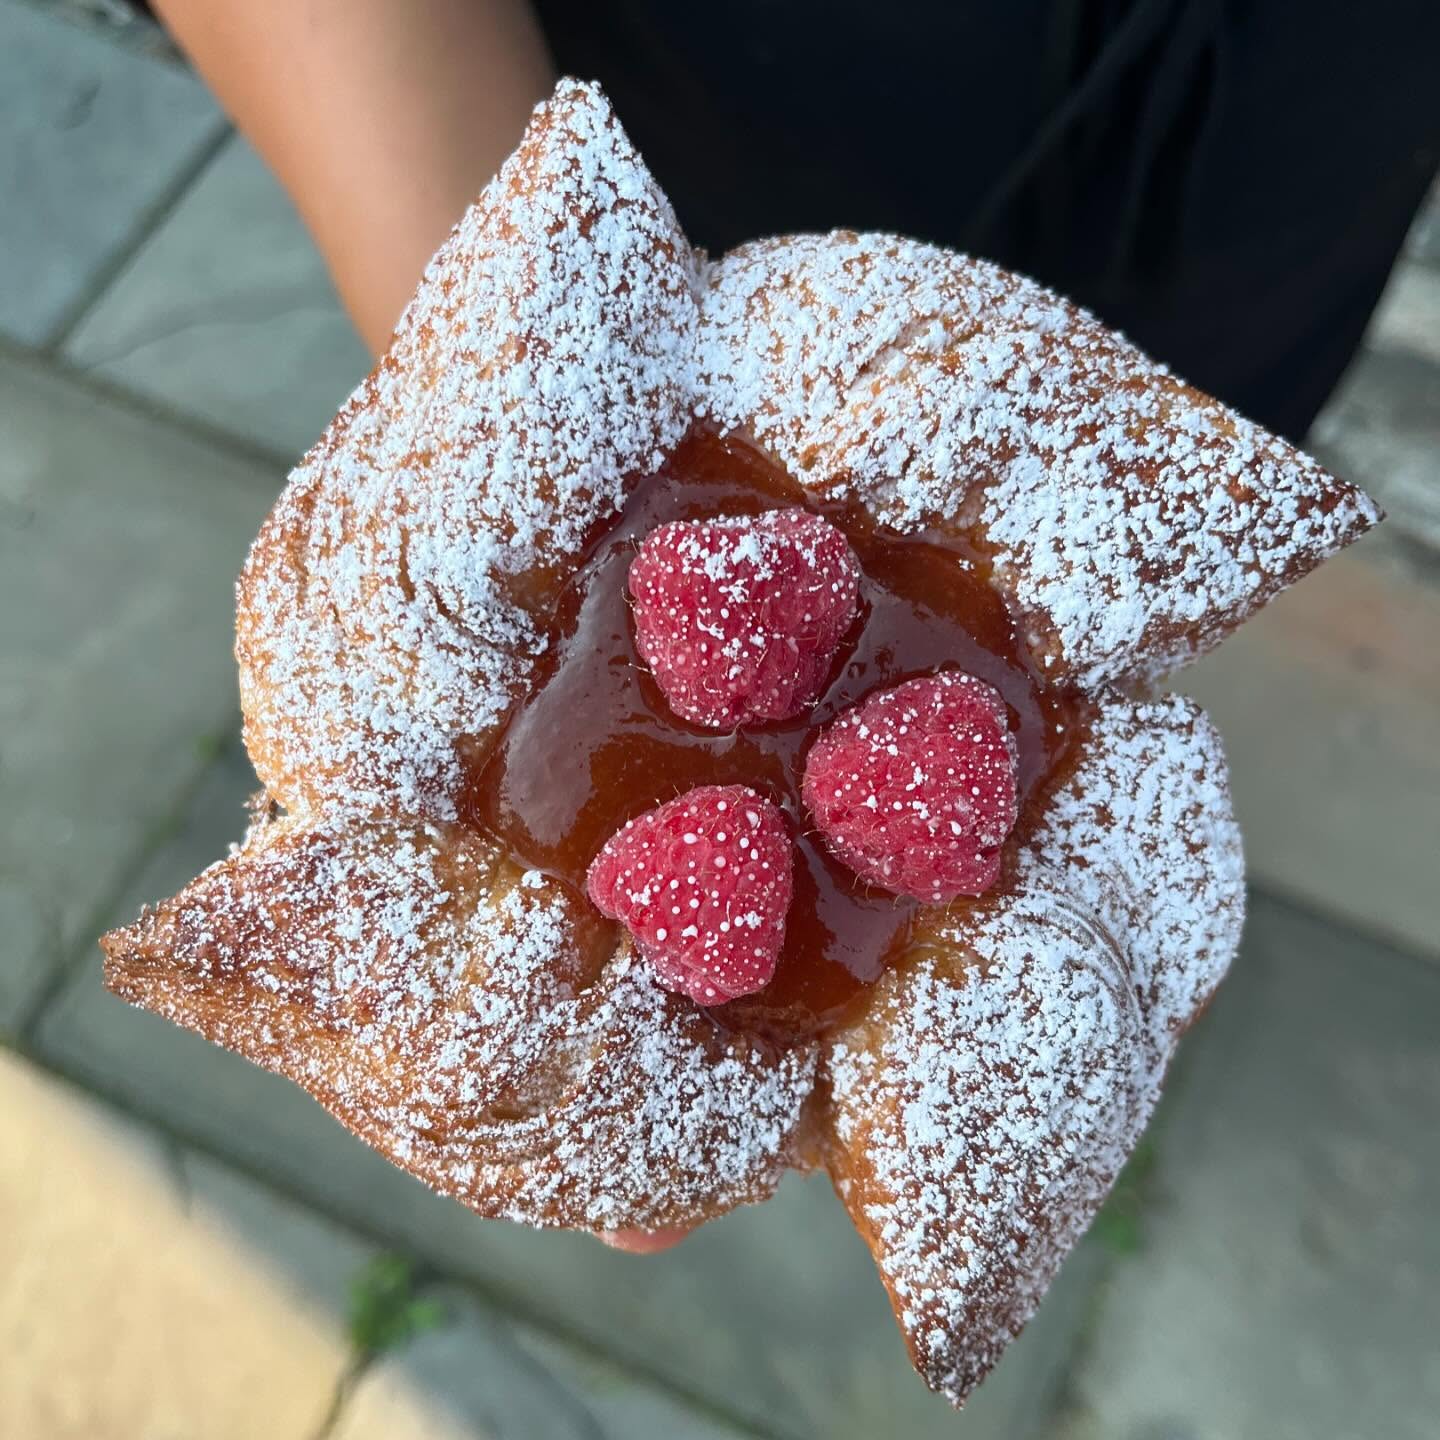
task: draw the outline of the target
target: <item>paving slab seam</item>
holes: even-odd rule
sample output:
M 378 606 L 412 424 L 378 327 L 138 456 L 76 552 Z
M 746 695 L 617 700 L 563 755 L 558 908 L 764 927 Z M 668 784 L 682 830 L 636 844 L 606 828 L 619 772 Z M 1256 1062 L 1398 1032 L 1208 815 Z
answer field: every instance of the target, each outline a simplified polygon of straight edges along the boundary
M 1136 1262 L 1145 1244 L 1142 1239 L 1139 1252 L 1127 1254 L 1109 1250 L 1090 1287 L 1084 1317 L 1072 1335 L 1064 1363 L 1055 1378 L 1040 1420 L 1031 1432 L 1014 1440 L 1062 1440 L 1087 1419 L 1079 1394 L 1078 1378 L 1085 1372 L 1117 1280 L 1126 1265 Z M 1162 1142 L 1177 1093 L 1186 1086 L 1190 1066 L 1186 1064 L 1187 1048 L 1182 1045 L 1165 1083 L 1164 1099 L 1144 1132 L 1142 1144 L 1155 1147 Z M 1153 1169 L 1140 1184 L 1142 1213 L 1156 1202 L 1162 1188 Z
M 347 1407 L 369 1371 L 391 1353 L 402 1353 L 410 1341 L 403 1341 L 394 1351 L 368 1351 L 352 1348 L 352 1356 L 337 1380 L 327 1412 L 315 1430 L 306 1440 L 329 1440 L 345 1417 Z M 553 1376 L 515 1344 L 508 1325 L 506 1314 L 496 1315 L 497 1328 L 512 1359 L 529 1373 L 539 1378 L 543 1385 L 571 1408 L 575 1405 L 575 1398 L 555 1381 Z M 422 1298 L 435 1287 L 461 1288 L 464 1283 L 443 1274 L 438 1268 L 416 1264 L 413 1280 L 413 1288 L 416 1298 Z M 587 1428 L 593 1427 L 594 1422 L 586 1411 L 582 1418 Z M 668 1384 L 664 1391 L 673 1397 L 677 1394 Z M 463 1285 L 471 1294 L 478 1293 L 475 1286 Z M 596 1440 L 606 1440 L 604 1434 L 596 1429 Z M 754 1440 L 772 1440 L 772 1437 L 756 1435 Z M 720 1419 L 729 1425 L 729 1416 L 719 1415 Z
M 208 310 L 186 315 L 177 322 L 160 327 L 131 340 L 120 348 L 87 356 L 83 364 L 70 361 L 75 374 L 83 376 L 100 367 L 124 360 L 154 345 L 213 326 L 229 327 L 264 326 L 284 315 L 328 313 L 329 307 L 319 302 L 298 300 L 294 293 L 279 291 L 264 298 L 266 303 L 260 305 L 261 296 L 255 292 L 239 297 L 217 297 Z
M 1355 916 L 1328 907 L 1310 895 L 1303 895 L 1280 882 L 1247 880 L 1247 889 L 1253 895 L 1318 924 L 1343 937 L 1352 937 L 1366 945 L 1379 947 L 1401 962 L 1415 965 L 1432 974 L 1440 965 L 1440 934 L 1434 948 L 1423 947 L 1406 936 L 1398 935 L 1377 924 L 1360 923 Z M 1243 951 L 1239 963 L 1244 964 Z
M 355 1387 L 374 1358 L 355 1354 L 347 1364 L 337 1379 L 326 1413 L 314 1431 L 306 1440 L 328 1440 L 340 1422 L 347 1402 Z
M 1089 1287 L 1084 1317 L 1073 1332 L 1065 1360 L 1055 1377 L 1034 1428 L 1013 1440 L 1076 1440 L 1086 1437 L 1087 1416 L 1078 1395 L 1078 1379 L 1085 1371 L 1117 1280 L 1126 1266 L 1137 1261 L 1144 1248 L 1143 1238 L 1135 1251 L 1126 1253 L 1107 1247 L 1103 1265 L 1099 1267 Z M 1167 1074 L 1162 1100 L 1147 1126 L 1140 1144 L 1153 1150 L 1162 1147 L 1176 1099 L 1192 1080 L 1194 1046 L 1181 1044 Z M 1152 1162 L 1138 1185 L 1141 1219 L 1163 1194 L 1158 1165 Z M 1116 1191 L 1125 1183 L 1124 1171 L 1116 1181 Z M 1203 1016 L 1196 1025 L 1206 1024 Z
M 212 128 L 151 204 L 140 213 L 129 232 L 102 263 L 67 307 L 38 347 L 38 353 L 49 355 L 60 350 L 149 238 L 173 213 L 195 182 L 215 159 L 234 134 L 228 121 L 221 119 Z
M 1128 1268 L 1145 1260 L 1145 1240 L 1133 1254 L 1112 1254 L 1090 1290 L 1086 1318 L 1077 1329 L 1062 1371 L 1056 1383 L 1044 1428 L 1023 1440 L 1102 1440 L 1098 1419 L 1085 1395 L 1083 1380 L 1099 1345 L 1106 1315 Z M 1324 927 L 1343 944 L 1352 940 L 1382 953 L 1381 959 L 1417 969 L 1428 980 L 1433 980 L 1434 960 L 1367 928 L 1338 919 L 1269 886 L 1250 885 L 1250 893 L 1269 908 L 1283 912 L 1300 923 Z M 1204 1083 L 1203 1065 L 1196 1045 L 1182 1045 L 1166 1082 L 1164 1102 L 1146 1131 L 1146 1141 L 1162 1151 L 1176 1121 L 1178 1103 L 1194 1084 Z M 1142 1213 L 1165 1202 L 1166 1192 L 1159 1163 L 1141 1184 Z M 1243 949 L 1238 964 L 1246 963 Z
M 1433 968 L 1387 964 L 1389 953 L 1285 905 L 1258 896 L 1247 956 L 1186 1048 L 1187 1073 L 1167 1114 L 1157 1161 L 1162 1184 L 1145 1213 L 1144 1244 L 1114 1273 L 1100 1324 L 1091 1329 L 1089 1360 L 1073 1375 L 1071 1407 L 1051 1440 L 1106 1440 L 1110 1437 L 1353 1437 L 1434 1440 L 1440 1373 L 1433 1364 L 1437 1297 L 1426 1281 L 1440 1263 L 1432 1200 L 1439 1175 L 1436 1152 L 1416 1139 L 1432 1133 L 1440 1076 L 1433 1041 L 1440 1008 L 1440 977 Z
M 1142 1258 L 1144 1241 L 1133 1255 L 1111 1251 L 1089 1288 L 1086 1316 L 1073 1334 L 1072 1344 L 1035 1428 L 1014 1440 L 1093 1440 L 1090 1415 L 1080 1395 L 1079 1377 L 1084 1375 L 1111 1297 L 1126 1267 Z M 1263 902 L 1313 924 L 1321 925 L 1342 939 L 1352 938 L 1371 949 L 1379 948 L 1398 964 L 1416 967 L 1428 977 L 1434 972 L 1435 959 L 1353 922 L 1336 917 L 1273 887 L 1251 884 L 1250 893 Z M 1166 1081 L 1164 1101 L 1145 1132 L 1145 1144 L 1163 1148 L 1177 1101 L 1192 1083 L 1200 1083 L 1200 1069 L 1194 1045 L 1181 1046 Z M 1142 1213 L 1163 1200 L 1164 1189 L 1157 1166 L 1140 1184 Z M 1246 963 L 1243 951 L 1237 964 Z
M 231 1154 L 202 1135 L 171 1124 L 141 1104 L 101 1088 L 82 1069 L 60 1062 L 30 1045 L 0 1038 L 0 1051 L 15 1054 L 38 1071 L 84 1094 L 115 1114 L 143 1125 L 153 1134 L 218 1165 L 311 1216 L 330 1221 L 379 1249 L 410 1259 L 420 1285 L 445 1284 L 470 1293 L 489 1310 L 512 1319 L 582 1355 L 633 1376 L 694 1411 L 726 1425 L 742 1440 L 817 1440 L 798 1431 L 769 1431 L 757 1429 L 751 1417 L 731 1411 L 700 1392 L 676 1384 L 672 1376 L 600 1347 L 582 1331 L 557 1324 L 551 1315 L 518 1302 L 513 1292 L 479 1282 L 471 1276 L 452 1275 L 413 1253 L 392 1233 L 345 1212 L 316 1206 L 313 1196 L 251 1162 Z
M 227 430 L 93 374 L 69 361 L 62 353 L 34 349 L 0 335 L 0 362 L 24 367 L 57 380 L 84 393 L 97 402 L 125 411 L 132 417 L 167 430 L 187 440 L 214 449 L 225 458 L 264 469 L 274 475 L 275 495 L 298 457 L 252 442 Z
M 552 1396 L 577 1423 L 578 1433 L 590 1440 L 607 1440 L 605 1433 L 586 1405 L 558 1381 L 552 1372 L 536 1358 L 526 1353 L 516 1342 L 508 1327 L 502 1322 L 495 1337 L 516 1368 L 522 1369 L 537 1380 L 543 1389 Z
M 13 1028 L 27 1054 L 38 1049 L 34 1040 L 50 1006 L 57 1001 L 78 968 L 85 963 L 101 963 L 97 937 L 114 922 L 116 906 L 143 871 L 145 866 L 181 823 L 204 782 L 220 762 L 218 755 L 198 760 L 192 770 L 176 788 L 170 805 L 150 826 L 118 870 L 109 888 L 94 904 L 67 945 L 63 942 L 53 965 L 19 1015 Z

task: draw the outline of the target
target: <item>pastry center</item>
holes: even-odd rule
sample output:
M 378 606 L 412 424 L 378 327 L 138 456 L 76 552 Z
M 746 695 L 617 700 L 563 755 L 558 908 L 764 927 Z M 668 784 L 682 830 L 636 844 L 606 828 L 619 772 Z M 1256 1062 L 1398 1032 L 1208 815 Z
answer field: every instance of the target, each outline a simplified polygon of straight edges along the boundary
M 550 643 L 529 696 L 516 708 L 496 748 L 471 778 L 462 810 L 465 820 L 494 834 L 522 863 L 555 876 L 584 894 L 586 868 L 624 822 L 698 785 L 745 784 L 769 798 L 786 813 L 795 839 L 794 895 L 778 970 L 767 988 L 709 1011 L 720 1022 L 784 1039 L 810 1035 L 842 1019 L 868 985 L 903 954 L 921 902 L 869 888 L 829 854 L 800 800 L 804 758 L 820 727 L 872 692 L 946 667 L 967 671 L 992 685 L 1004 699 L 1018 747 L 1019 824 L 1009 846 L 1022 839 L 1072 743 L 1080 712 L 1073 697 L 1042 684 L 1002 600 L 986 583 L 984 562 L 953 536 L 906 537 L 878 525 L 861 509 L 806 494 L 768 455 L 738 436 L 696 426 L 660 469 L 635 483 L 624 511 L 592 539 L 555 610 Z M 825 689 L 807 715 L 719 734 L 690 725 L 673 713 L 636 651 L 626 589 L 627 568 L 641 540 L 664 522 L 752 514 L 797 505 L 821 515 L 846 534 L 861 567 L 859 616 L 842 644 Z M 1007 886 L 1004 873 L 990 895 L 950 902 L 952 910 L 984 904 Z

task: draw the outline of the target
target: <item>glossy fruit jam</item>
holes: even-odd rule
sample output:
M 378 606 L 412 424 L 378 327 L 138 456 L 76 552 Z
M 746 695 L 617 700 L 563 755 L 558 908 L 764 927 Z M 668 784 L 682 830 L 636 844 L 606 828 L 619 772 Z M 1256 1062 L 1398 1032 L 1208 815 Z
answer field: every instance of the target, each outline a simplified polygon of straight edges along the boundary
M 659 471 L 636 484 L 623 513 L 593 538 L 555 610 L 551 641 L 530 694 L 515 710 L 496 748 L 468 786 L 466 818 L 496 835 L 518 860 L 584 890 L 586 870 L 603 844 L 626 820 L 697 785 L 745 783 L 773 800 L 788 815 L 796 845 L 794 892 L 779 969 L 767 989 L 710 1011 L 717 1021 L 781 1039 L 811 1035 L 842 1018 L 862 992 L 904 948 L 920 902 L 868 888 L 831 856 L 808 822 L 800 794 L 804 757 L 820 726 L 872 691 L 943 668 L 962 668 L 997 688 L 1007 705 L 1018 746 L 1021 817 L 1015 834 L 1022 837 L 1072 748 L 1081 715 L 1074 697 L 1044 685 L 1029 660 L 1006 607 L 985 581 L 983 562 L 958 539 L 933 533 L 914 539 L 878 525 L 856 507 L 816 498 L 801 489 L 774 461 L 745 439 L 696 427 Z M 820 514 L 846 534 L 861 565 L 860 613 L 840 648 L 827 687 L 809 714 L 790 720 L 717 734 L 676 718 L 636 652 L 626 590 L 627 567 L 643 537 L 665 521 L 754 513 L 795 504 Z M 952 901 L 956 909 L 986 901 Z

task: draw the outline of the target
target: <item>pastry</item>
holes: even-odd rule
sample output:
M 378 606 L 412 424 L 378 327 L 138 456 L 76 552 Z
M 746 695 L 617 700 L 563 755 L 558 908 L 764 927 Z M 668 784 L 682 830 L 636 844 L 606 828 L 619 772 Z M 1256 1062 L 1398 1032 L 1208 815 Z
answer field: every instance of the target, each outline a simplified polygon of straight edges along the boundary
M 1363 494 L 1169 374 L 1075 306 L 993 265 L 892 236 L 839 233 L 761 241 L 712 262 L 696 254 L 596 88 L 564 81 L 429 267 L 388 351 L 296 470 L 254 544 L 238 586 L 237 643 L 246 745 L 265 790 L 244 843 L 174 897 L 103 940 L 110 988 L 297 1082 L 393 1162 L 483 1215 L 588 1230 L 688 1227 L 771 1193 L 787 1169 L 825 1167 L 875 1258 L 918 1371 L 959 1404 L 1023 1325 L 1146 1123 L 1177 1039 L 1206 1003 L 1234 953 L 1242 915 L 1242 859 L 1216 733 L 1192 702 L 1151 688 L 1379 517 Z M 672 927 L 639 877 L 648 864 L 692 907 Z

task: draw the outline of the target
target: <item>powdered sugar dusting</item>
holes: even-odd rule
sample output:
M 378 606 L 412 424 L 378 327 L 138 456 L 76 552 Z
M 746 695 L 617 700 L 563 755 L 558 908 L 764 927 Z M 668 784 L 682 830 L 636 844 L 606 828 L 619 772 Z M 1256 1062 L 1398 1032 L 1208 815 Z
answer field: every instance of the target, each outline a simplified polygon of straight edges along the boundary
M 661 984 L 708 1006 L 762 990 L 776 973 L 792 897 L 793 847 L 779 808 L 751 788 L 738 786 L 698 786 L 627 822 L 606 842 L 588 869 L 587 891 L 601 912 L 622 921 Z
M 675 713 L 706 728 L 731 729 L 747 721 L 787 718 L 805 710 L 823 685 L 837 647 L 856 616 L 859 569 L 846 537 L 822 518 L 798 507 L 751 516 L 674 522 L 656 528 L 644 540 L 628 571 L 637 646 Z
M 1002 867 L 1002 847 L 1017 819 L 1017 748 L 1000 694 L 976 676 L 946 671 L 874 693 L 830 724 L 807 753 L 803 783 L 805 800 L 830 849 L 871 884 L 935 904 L 982 893 L 995 883 Z
M 887 236 L 801 237 L 746 246 L 700 275 L 672 212 L 594 88 L 566 81 L 432 263 L 388 353 L 296 471 L 253 548 L 238 590 L 237 645 L 248 750 L 285 820 L 263 819 L 236 853 L 106 944 L 111 988 L 297 1081 L 396 1163 L 485 1214 L 587 1228 L 684 1226 L 770 1192 L 785 1167 L 811 1160 L 810 1120 L 831 1123 L 835 1180 L 876 1254 L 918 1364 L 931 1383 L 960 1400 L 1017 1330 L 1107 1188 L 1152 1105 L 1175 1039 L 1217 982 L 1235 946 L 1241 902 L 1239 850 L 1214 733 L 1186 701 L 1130 704 L 1104 687 L 1187 660 L 1377 518 L 1366 497 L 1160 369 L 1075 307 L 990 265 Z M 689 1001 L 663 991 L 583 900 L 453 823 L 461 746 L 481 754 L 532 677 L 555 600 L 591 527 L 623 504 L 626 479 L 656 468 L 695 420 L 748 431 L 812 490 L 847 491 L 896 528 L 950 527 L 974 543 L 1054 679 L 1078 682 L 1103 703 L 1080 766 L 1020 858 L 1014 883 L 978 909 L 934 912 L 911 957 L 877 983 L 864 1018 L 829 1042 L 822 1086 L 813 1042 L 776 1050 L 716 1029 Z
M 771 1192 L 791 1159 L 793 1135 L 815 1071 L 813 1045 L 776 1056 L 739 1037 L 721 1035 L 689 1002 L 662 991 L 626 948 L 614 954 L 582 901 L 535 872 L 518 872 L 474 835 L 450 825 L 334 820 L 310 829 L 288 820 L 255 830 L 241 852 L 212 868 L 177 898 L 108 940 L 107 980 L 118 993 L 185 1024 L 308 1087 L 349 1126 L 429 1184 L 489 1215 L 586 1228 L 683 1225 Z
M 710 268 L 702 301 L 694 384 L 701 412 L 726 427 L 748 428 L 807 484 L 856 493 L 882 519 L 907 531 L 942 522 L 962 528 L 993 557 L 995 582 L 1027 622 L 1031 644 L 1057 675 L 1091 687 L 1123 676 L 1163 674 L 1214 643 L 1278 590 L 1375 523 L 1380 512 L 1361 492 L 1328 476 L 1314 461 L 1179 381 L 1083 311 L 1041 287 L 990 264 L 896 237 L 836 232 L 745 245 Z
M 695 322 L 693 260 L 672 213 L 595 88 L 568 83 L 538 112 L 525 140 L 433 260 L 386 356 L 296 472 L 253 549 L 240 585 L 238 647 L 249 748 L 263 780 L 289 806 L 395 807 L 443 818 L 453 813 L 457 737 L 482 745 L 522 688 L 544 643 L 546 609 L 588 529 L 623 500 L 623 480 L 657 466 L 690 423 L 681 380 Z
M 1273 593 L 1375 520 L 1374 505 L 1303 456 L 1175 380 L 1077 308 L 994 266 L 887 236 L 801 237 L 746 246 L 710 269 L 697 304 L 695 264 L 671 211 L 595 89 L 567 82 L 541 111 L 522 145 L 434 259 L 387 355 L 299 468 L 257 541 L 240 584 L 237 640 L 248 745 L 263 780 L 285 804 L 453 815 L 457 740 L 482 749 L 525 684 L 544 641 L 544 617 L 583 535 L 621 503 L 625 478 L 655 467 L 696 416 L 751 431 L 808 485 L 854 491 L 878 517 L 905 530 L 941 522 L 964 529 L 992 557 L 995 582 L 1026 620 L 1033 648 L 1057 676 L 1093 686 L 1116 676 L 1162 672 L 1207 647 Z
M 1062 1259 L 1092 1217 L 1150 1114 L 1175 1040 L 1219 982 L 1238 941 L 1243 901 L 1243 869 L 1217 738 L 1193 704 L 1173 697 L 1151 704 L 1107 701 L 1078 768 L 1023 855 L 1013 890 L 995 907 L 934 922 L 909 964 L 883 977 L 865 1020 L 837 1036 L 825 1055 L 840 1155 L 832 1165 L 842 1197 L 871 1242 L 917 1365 L 932 1385 L 959 1403 L 981 1379 L 1032 1312 Z

